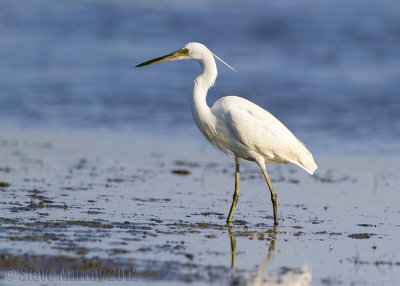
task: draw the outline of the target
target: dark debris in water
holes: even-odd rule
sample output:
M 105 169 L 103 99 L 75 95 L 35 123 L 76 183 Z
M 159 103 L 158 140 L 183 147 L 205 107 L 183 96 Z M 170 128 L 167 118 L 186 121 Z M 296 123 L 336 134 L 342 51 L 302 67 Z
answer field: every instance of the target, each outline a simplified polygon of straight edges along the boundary
M 201 215 L 206 217 L 209 216 L 222 216 L 225 214 L 214 212 L 205 212 L 201 213 Z
M 0 188 L 6 188 L 10 187 L 10 184 L 6 182 L 0 182 Z
M 214 229 L 221 230 L 225 229 L 226 226 L 217 224 L 201 222 L 202 223 L 194 223 L 192 224 L 188 223 L 181 222 L 177 223 L 171 224 L 169 226 L 180 228 L 184 228 L 193 229 L 191 228 L 198 229 Z
M 377 234 L 369 233 L 353 233 L 355 234 L 351 234 L 347 236 L 353 239 L 370 239 L 371 237 L 376 235 Z
M 57 220 L 55 221 L 37 221 L 28 223 L 24 223 L 24 225 L 30 227 L 51 228 L 65 228 L 73 226 L 77 226 L 93 228 L 104 229 L 110 229 L 114 228 L 114 226 L 105 221 L 97 220 L 88 221 L 80 220 Z
M 63 204 L 64 205 L 57 204 L 53 204 L 53 202 L 51 201 L 44 201 L 42 200 L 37 203 L 36 203 L 33 201 L 25 205 L 26 206 L 15 204 L 12 208 L 11 206 L 10 211 L 15 213 L 23 211 L 29 211 L 41 209 L 61 209 L 65 210 L 68 208 L 67 205 Z
M 12 241 L 18 241 L 37 242 L 35 241 L 44 242 L 55 241 L 60 240 L 60 237 L 58 235 L 51 233 L 46 233 L 48 232 L 44 233 L 34 234 L 28 235 L 24 235 L 20 236 L 13 234 L 10 235 L 9 238 Z
M 311 220 L 312 225 L 313 224 L 320 224 L 324 222 L 323 220 L 320 220 L 316 218 L 317 219 Z
M 236 220 L 231 222 L 233 225 L 246 225 L 249 223 L 243 220 Z
M 169 198 L 163 198 L 165 199 L 159 198 L 147 198 L 149 199 L 137 198 L 136 197 L 131 199 L 134 201 L 137 201 L 145 203 L 146 202 L 157 203 L 168 202 L 172 200 Z
M 338 232 L 329 232 L 329 235 L 332 236 L 339 236 L 343 234 L 339 232 Z
M 301 232 L 303 231 L 299 231 L 294 233 L 293 232 L 293 236 L 295 236 L 296 237 L 305 235 L 307 233 Z
M 376 225 L 368 224 L 357 224 L 357 226 L 366 227 L 376 227 Z
M 108 177 L 107 182 L 112 183 L 120 183 L 124 182 L 124 179 L 122 178 L 109 178 Z
M 175 169 L 170 172 L 173 174 L 178 175 L 182 175 L 186 176 L 190 174 L 191 172 L 189 170 L 183 169 Z
M 9 167 L 0 167 L 0 172 L 9 173 L 11 170 Z
M 109 250 L 110 254 L 111 255 L 116 255 L 125 254 L 129 253 L 129 251 L 125 249 L 117 248 L 116 248 Z
M 348 261 L 357 265 L 374 265 L 378 267 L 381 266 L 390 266 L 388 267 L 396 266 L 400 267 L 400 261 L 386 260 L 383 259 L 383 257 L 380 259 L 373 261 L 369 261 L 363 260 L 358 256 L 350 258 L 347 259 Z
M 88 213 L 87 214 L 91 215 L 95 215 L 104 214 L 104 212 L 91 210 L 86 212 Z

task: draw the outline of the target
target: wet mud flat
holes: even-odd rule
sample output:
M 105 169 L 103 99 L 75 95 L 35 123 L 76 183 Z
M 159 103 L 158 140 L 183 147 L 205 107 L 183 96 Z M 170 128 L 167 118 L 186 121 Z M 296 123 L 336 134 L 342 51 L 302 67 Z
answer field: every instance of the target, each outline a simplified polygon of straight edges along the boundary
M 254 164 L 244 162 L 241 174 L 240 196 L 231 228 L 224 223 L 232 200 L 234 164 L 231 160 L 198 143 L 146 138 L 141 142 L 124 138 L 105 140 L 77 134 L 72 142 L 70 134 L 27 136 L 13 135 L 0 137 L 0 285 L 18 285 L 22 281 L 28 281 L 33 285 L 70 284 L 80 282 L 86 285 L 100 281 L 119 284 L 178 285 L 182 284 L 209 285 L 395 285 L 400 278 L 400 253 L 398 249 L 400 234 L 400 198 L 398 158 L 316 156 L 319 169 L 313 178 L 294 166 L 273 165 L 269 167 L 270 175 L 279 197 L 280 226 L 273 227 L 272 208 L 263 175 Z

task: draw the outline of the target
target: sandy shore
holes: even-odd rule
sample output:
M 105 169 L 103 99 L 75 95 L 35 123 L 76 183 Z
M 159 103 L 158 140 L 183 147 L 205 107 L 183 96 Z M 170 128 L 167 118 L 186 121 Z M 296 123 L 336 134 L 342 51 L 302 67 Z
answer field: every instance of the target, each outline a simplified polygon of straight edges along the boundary
M 1 237 L 0 242 L 0 268 L 4 285 L 18 285 L 22 280 L 41 285 L 71 283 L 71 276 L 77 280 L 96 283 L 100 280 L 111 283 L 130 284 L 132 280 L 142 284 L 157 285 L 177 285 L 191 282 L 197 285 L 273 285 L 279 281 L 303 285 L 349 285 L 394 285 L 400 278 L 400 254 L 398 250 L 398 239 L 400 234 L 399 183 L 400 166 L 398 157 L 315 155 L 319 168 L 315 176 L 310 176 L 295 166 L 274 165 L 268 168 L 279 198 L 280 226 L 273 228 L 272 207 L 261 173 L 253 163 L 244 163 L 241 175 L 241 195 L 234 217 L 234 225 L 229 229 L 225 224 L 233 192 L 233 162 L 210 147 L 203 140 L 142 135 L 129 137 L 107 133 L 33 133 L 23 135 L 15 133 L 0 136 Z

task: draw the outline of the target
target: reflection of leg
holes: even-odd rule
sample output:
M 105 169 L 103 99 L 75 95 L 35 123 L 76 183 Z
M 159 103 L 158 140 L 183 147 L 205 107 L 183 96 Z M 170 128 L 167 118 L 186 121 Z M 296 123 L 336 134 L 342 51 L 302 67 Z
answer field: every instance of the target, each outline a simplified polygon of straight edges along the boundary
M 271 237 L 271 240 L 268 251 L 268 255 L 267 256 L 259 267 L 257 273 L 257 274 L 254 285 L 261 285 L 261 283 L 263 279 L 267 269 L 267 267 L 273 256 L 276 248 L 276 243 L 277 227 L 275 224 L 273 230 Z
M 231 261 L 231 267 L 234 268 L 235 268 L 236 258 L 236 242 L 233 231 L 232 230 L 230 226 L 228 227 L 230 239 L 231 245 L 232 256 Z
M 274 225 L 278 225 L 278 198 L 273 188 L 267 172 L 265 168 L 266 167 L 261 166 L 262 171 L 269 187 L 271 195 L 271 200 L 273 205 L 274 219 Z
M 274 254 L 276 247 L 276 241 L 277 229 L 277 225 L 274 225 L 273 235 L 272 233 L 271 238 L 271 242 L 269 247 L 267 259 L 268 261 L 271 260 L 271 259 Z
M 232 205 L 227 219 L 227 224 L 229 225 L 233 215 L 234 210 L 236 206 L 239 196 L 239 174 L 240 162 L 241 158 L 236 157 L 235 160 L 236 164 L 235 183 L 235 190 L 234 192 Z

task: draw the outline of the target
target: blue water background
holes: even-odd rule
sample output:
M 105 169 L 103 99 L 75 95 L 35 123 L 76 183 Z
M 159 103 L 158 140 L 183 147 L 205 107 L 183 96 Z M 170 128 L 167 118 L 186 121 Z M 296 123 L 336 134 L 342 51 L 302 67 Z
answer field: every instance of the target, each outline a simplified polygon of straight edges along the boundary
M 239 71 L 235 73 L 219 63 L 219 76 L 207 99 L 210 105 L 220 97 L 231 94 L 245 97 L 268 110 L 278 118 L 314 151 L 321 153 L 326 152 L 370 154 L 400 154 L 400 2 L 396 0 L 378 1 L 363 0 L 345 1 L 340 0 L 256 1 L 202 1 L 182 0 L 164 1 L 38 0 L 1 0 L 0 5 L 0 130 L 5 134 L 10 130 L 84 130 L 95 133 L 98 129 L 136 134 L 141 132 L 170 134 L 185 133 L 189 136 L 201 136 L 192 119 L 189 106 L 193 82 L 199 71 L 198 63 L 185 61 L 161 64 L 140 69 L 133 68 L 139 63 L 171 52 L 191 41 L 201 42 Z

